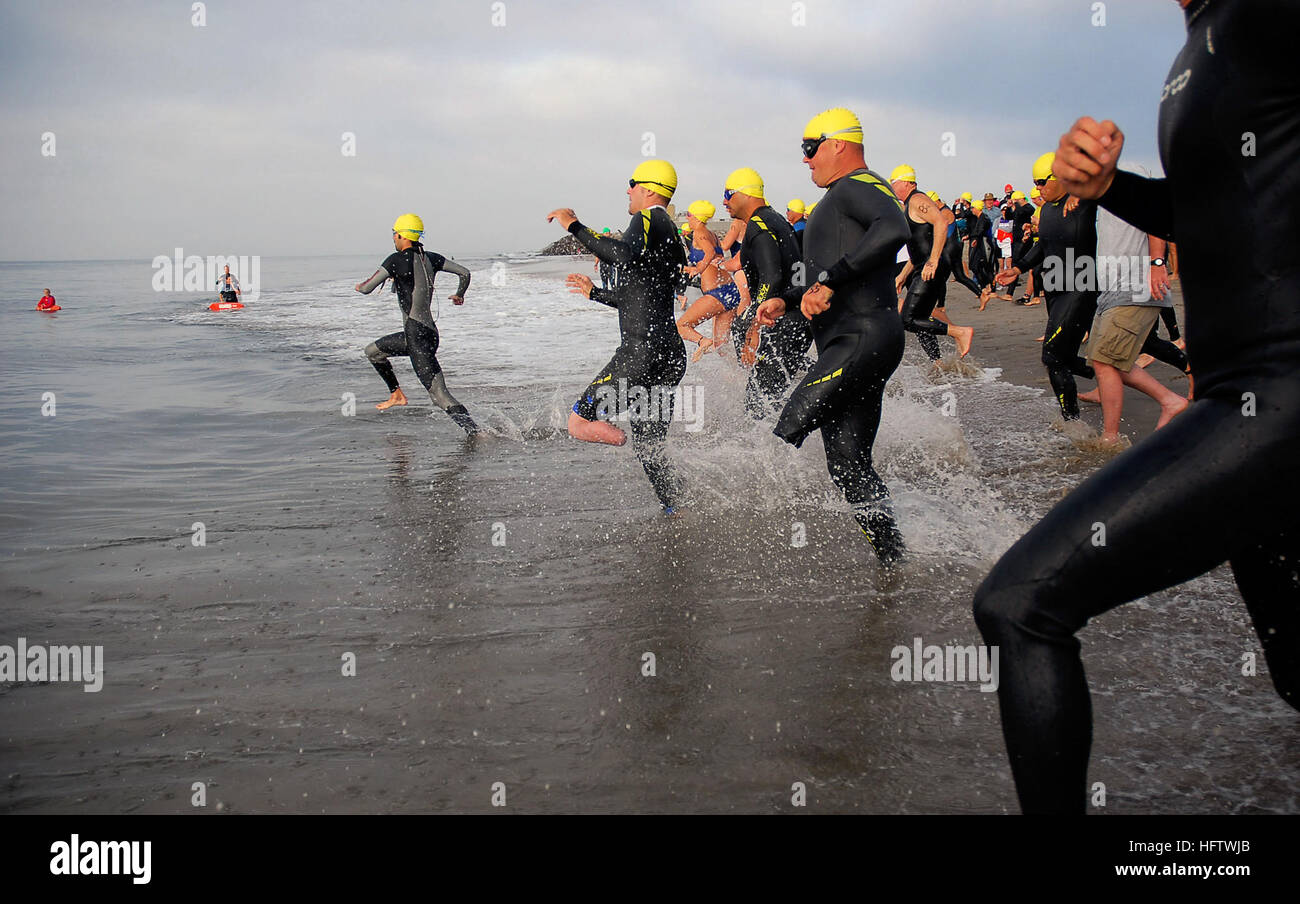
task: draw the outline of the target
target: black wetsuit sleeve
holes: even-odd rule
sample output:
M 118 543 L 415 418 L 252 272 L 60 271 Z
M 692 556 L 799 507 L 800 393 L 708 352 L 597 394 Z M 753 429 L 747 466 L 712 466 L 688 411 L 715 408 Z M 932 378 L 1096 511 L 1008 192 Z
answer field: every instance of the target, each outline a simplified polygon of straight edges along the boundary
M 1167 240 L 1175 240 L 1174 232 L 1172 192 L 1167 180 L 1146 178 L 1130 172 L 1119 170 L 1115 174 L 1112 184 L 1098 202 L 1102 207 L 1139 229 Z
M 897 203 L 874 188 L 844 193 L 841 212 L 865 226 L 865 234 L 860 242 L 827 270 L 827 276 L 819 281 L 832 290 L 864 277 L 876 269 L 892 265 L 900 247 L 908 242 L 909 230 L 906 214 L 901 215 Z
M 603 261 L 613 264 L 626 264 L 642 254 L 645 248 L 645 229 L 642 215 L 639 213 L 634 215 L 625 234 L 627 241 L 599 235 L 575 219 L 568 230 L 581 244 Z
M 456 275 L 459 279 L 458 290 L 453 294 L 463 298 L 470 284 L 471 275 L 469 270 L 456 262 L 438 256 L 436 269 Z
M 611 264 L 626 264 L 643 255 L 646 248 L 646 218 L 639 213 L 634 214 L 624 235 L 628 237 L 627 241 L 599 235 L 576 220 L 570 226 L 568 230 L 575 238 L 602 261 Z M 612 290 L 594 286 L 589 297 L 593 300 L 617 309 L 620 292 L 616 289 Z
M 1013 266 L 1024 273 L 1042 264 L 1045 254 L 1045 243 L 1041 242 L 1030 242 L 1023 245 L 1023 253 L 1013 262 Z

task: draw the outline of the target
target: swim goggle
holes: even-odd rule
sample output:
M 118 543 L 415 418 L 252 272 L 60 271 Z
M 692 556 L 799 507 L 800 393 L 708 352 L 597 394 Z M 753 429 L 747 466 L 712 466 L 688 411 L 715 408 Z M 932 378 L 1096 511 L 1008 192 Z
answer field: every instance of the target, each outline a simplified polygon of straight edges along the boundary
M 654 186 L 665 190 L 666 191 L 657 193 L 672 196 L 673 191 L 661 183 L 642 180 L 629 179 L 629 188 L 633 188 L 639 185 L 643 185 Z
M 819 138 L 804 138 L 801 142 L 801 149 L 805 158 L 812 159 L 817 153 L 822 143 L 832 137 L 839 134 L 855 132 L 861 135 L 862 131 L 861 126 L 855 126 L 842 129 L 829 133 L 823 133 Z
M 1033 180 L 1035 185 L 1041 188 L 1046 185 L 1048 181 L 1052 181 L 1056 179 L 1054 174 L 1044 179 L 1037 179 Z
M 733 189 L 724 189 L 723 196 L 724 201 L 729 201 L 738 193 L 743 193 L 747 190 L 759 190 L 761 193 L 761 186 L 749 185 Z

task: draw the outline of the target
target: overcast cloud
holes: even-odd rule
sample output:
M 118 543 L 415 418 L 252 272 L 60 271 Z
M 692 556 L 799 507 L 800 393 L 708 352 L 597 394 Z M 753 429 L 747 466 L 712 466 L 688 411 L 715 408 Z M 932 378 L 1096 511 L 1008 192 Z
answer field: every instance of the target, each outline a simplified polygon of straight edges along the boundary
M 1078 115 L 1109 116 L 1127 133 L 1126 161 L 1159 171 L 1154 135 L 1159 90 L 1183 37 L 1182 14 L 1173 0 L 1109 0 L 1105 27 L 1095 27 L 1093 0 L 920 0 L 880 2 L 805 0 L 806 26 L 793 25 L 790 1 L 621 3 L 616 0 L 476 0 L 456 3 L 206 2 L 206 27 L 194 27 L 187 2 L 4 3 L 0 8 L 1 155 L 0 256 L 7 260 L 149 258 L 180 246 L 197 254 L 321 254 L 383 251 L 395 215 L 411 210 L 425 217 L 430 246 L 458 255 L 539 248 L 562 233 L 543 218 L 555 206 L 572 206 L 590 226 L 625 225 L 626 179 L 641 157 L 645 132 L 679 171 L 679 205 L 704 196 L 720 207 L 722 183 L 730 169 L 752 165 L 763 174 L 773 203 L 819 196 L 799 158 L 798 141 L 807 118 L 829 106 L 849 106 L 864 120 L 868 164 L 883 174 L 902 161 L 917 168 L 922 187 L 944 195 L 1029 185 L 1029 166 Z M 356 134 L 356 156 L 342 154 L 344 131 Z M 944 132 L 955 133 L 956 156 L 941 154 Z M 45 132 L 54 132 L 56 156 L 41 155 Z M 505 26 L 493 25 L 494 5 L 504 8 Z

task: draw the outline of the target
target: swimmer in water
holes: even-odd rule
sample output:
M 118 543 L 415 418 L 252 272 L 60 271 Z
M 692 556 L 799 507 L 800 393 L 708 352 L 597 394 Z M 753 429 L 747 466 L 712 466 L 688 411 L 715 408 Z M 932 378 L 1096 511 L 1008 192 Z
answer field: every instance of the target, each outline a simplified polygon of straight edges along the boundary
M 464 304 L 464 294 L 470 283 L 470 274 L 467 269 L 437 253 L 426 251 L 420 241 L 424 231 L 423 221 L 415 214 L 404 214 L 395 221 L 392 230 L 395 252 L 386 259 L 370 278 L 354 287 L 356 291 L 368 294 L 392 278 L 403 317 L 403 331 L 384 336 L 367 346 L 365 354 L 390 389 L 390 398 L 376 405 L 379 410 L 409 404 L 388 358 L 409 356 L 418 377 L 435 404 L 470 436 L 480 430 L 465 408 L 448 391 L 442 370 L 436 358 L 439 336 L 431 306 L 434 290 L 434 275 L 441 270 L 459 276 L 459 288 L 449 299 L 456 305 Z

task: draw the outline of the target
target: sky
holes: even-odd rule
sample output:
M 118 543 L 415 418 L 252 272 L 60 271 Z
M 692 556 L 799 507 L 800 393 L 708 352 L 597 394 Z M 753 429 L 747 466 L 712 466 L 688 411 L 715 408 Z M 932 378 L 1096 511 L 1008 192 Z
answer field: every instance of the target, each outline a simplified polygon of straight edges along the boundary
M 704 197 L 719 207 L 726 174 L 745 165 L 762 173 L 773 206 L 820 197 L 797 148 L 806 121 L 828 107 L 847 106 L 863 120 L 867 165 L 884 175 L 901 162 L 915 167 L 921 188 L 944 196 L 1030 187 L 1030 166 L 1081 114 L 1113 119 L 1127 134 L 1123 166 L 1160 172 L 1154 131 L 1160 90 L 1185 33 L 1175 0 L 803 0 L 655 0 L 461 0 L 457 2 L 102 2 L 0 1 L 0 260 L 147 259 L 160 254 L 301 255 L 385 252 L 396 216 L 411 211 L 425 218 L 427 247 L 458 256 L 537 250 L 563 233 L 544 216 L 556 207 L 571 207 L 591 227 L 625 226 L 627 178 L 646 155 L 670 160 L 679 172 L 678 207 Z

